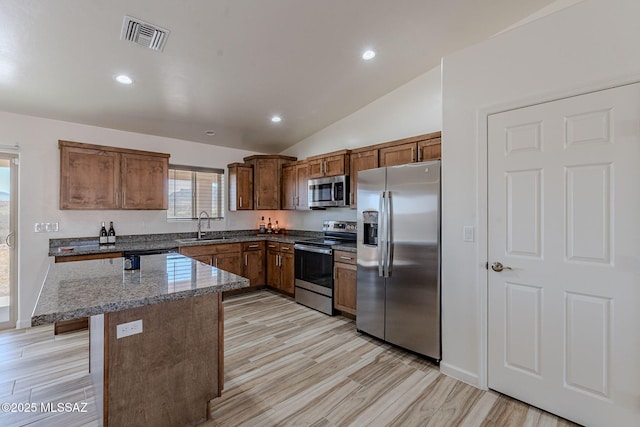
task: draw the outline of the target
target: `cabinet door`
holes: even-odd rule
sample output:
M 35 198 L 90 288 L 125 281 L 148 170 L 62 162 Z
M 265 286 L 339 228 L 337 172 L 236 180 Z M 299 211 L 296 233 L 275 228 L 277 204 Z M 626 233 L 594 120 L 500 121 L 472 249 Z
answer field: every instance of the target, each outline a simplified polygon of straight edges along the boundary
M 222 270 L 224 270 L 237 275 L 242 275 L 243 271 L 241 261 L 241 252 L 235 252 L 233 253 L 227 253 L 215 255 L 213 257 L 213 266 Z
M 229 167 L 229 211 L 246 210 L 253 210 L 253 168 L 250 166 L 245 166 L 237 164 Z
M 296 207 L 296 200 L 298 196 L 298 188 L 296 180 L 296 164 L 290 164 L 282 166 L 282 209 L 287 210 L 294 210 Z
M 266 273 L 266 285 L 274 288 L 279 289 L 281 282 L 281 271 L 279 263 L 280 255 L 278 251 L 272 250 L 267 250 Z
M 122 200 L 121 207 L 124 209 L 137 209 L 160 210 L 168 208 L 168 158 L 164 157 L 149 156 L 125 153 L 121 154 L 122 180 Z
M 338 155 L 329 156 L 324 159 L 325 165 L 325 176 L 335 176 L 344 175 L 348 172 L 347 163 L 347 156 L 343 154 Z
M 249 279 L 251 286 L 265 285 L 265 268 L 264 251 L 260 249 L 257 250 L 249 250 L 244 252 L 243 276 Z
M 212 255 L 199 255 L 189 257 L 197 261 L 204 263 L 208 265 L 212 265 L 213 264 Z
M 308 195 L 309 164 L 305 163 L 296 165 L 296 183 L 297 187 L 296 206 L 297 210 L 309 210 Z
M 255 209 L 260 210 L 275 210 L 280 209 L 280 171 L 279 173 L 280 164 L 278 160 L 274 159 L 257 159 L 255 163 L 254 175 L 255 205 Z
M 60 168 L 60 209 L 115 209 L 119 208 L 120 170 L 120 158 L 118 153 L 111 151 L 97 149 L 65 146 L 61 145 L 60 150 L 61 161 Z
M 418 143 L 418 162 L 432 160 L 436 160 L 441 158 L 441 138 L 430 139 L 432 140 L 420 141 Z
M 356 265 L 341 263 L 334 263 L 334 307 L 339 310 L 356 316 Z
M 310 179 L 324 177 L 324 158 L 320 159 L 308 160 L 308 178 Z
M 391 147 L 381 148 L 379 151 L 379 167 L 385 167 L 416 162 L 417 143 L 413 142 Z
M 373 169 L 378 167 L 378 156 L 379 154 L 377 149 L 351 154 L 350 161 L 351 168 L 350 179 L 350 207 L 354 209 L 356 208 L 357 200 L 357 186 L 358 172 L 362 170 Z
M 295 273 L 294 269 L 295 265 L 295 258 L 294 253 L 284 253 L 280 252 L 281 260 L 280 259 L 281 266 L 281 280 L 280 289 L 288 294 L 292 296 L 294 295 L 295 286 Z

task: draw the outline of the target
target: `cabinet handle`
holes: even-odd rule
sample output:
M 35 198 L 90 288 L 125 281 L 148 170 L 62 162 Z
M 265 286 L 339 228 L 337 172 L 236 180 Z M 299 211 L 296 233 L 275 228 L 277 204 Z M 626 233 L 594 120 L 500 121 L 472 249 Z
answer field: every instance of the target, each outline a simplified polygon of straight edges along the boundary
M 337 267 L 334 266 L 333 273 L 333 280 L 337 280 Z
M 354 259 L 353 258 L 345 256 L 340 256 L 341 259 L 350 260 Z
M 245 254 L 245 266 L 248 266 L 248 254 Z
M 256 208 L 260 205 L 259 202 L 259 195 L 256 195 Z
M 274 248 L 277 246 L 269 244 L 268 247 L 270 248 Z
M 418 147 L 417 152 L 417 162 L 420 162 L 421 160 L 421 152 L 420 147 Z
M 218 259 L 216 256 L 215 261 L 215 266 L 217 269 L 218 265 Z
M 279 267 L 280 265 L 280 255 L 276 255 L 276 266 Z
M 287 247 L 281 247 L 280 250 L 283 251 L 287 251 L 291 248 Z
M 413 146 L 411 149 L 411 162 L 415 162 L 415 159 L 414 154 L 415 150 Z
M 257 244 L 253 244 L 248 246 L 250 248 L 256 248 L 260 246 Z
M 349 197 L 350 203 L 348 204 L 352 205 L 353 203 L 353 194 L 355 193 L 351 192 L 350 193 L 350 199 Z
M 239 196 L 239 205 L 241 209 L 243 206 L 242 196 Z
M 119 192 L 116 191 L 115 194 L 115 200 L 116 206 L 119 206 Z

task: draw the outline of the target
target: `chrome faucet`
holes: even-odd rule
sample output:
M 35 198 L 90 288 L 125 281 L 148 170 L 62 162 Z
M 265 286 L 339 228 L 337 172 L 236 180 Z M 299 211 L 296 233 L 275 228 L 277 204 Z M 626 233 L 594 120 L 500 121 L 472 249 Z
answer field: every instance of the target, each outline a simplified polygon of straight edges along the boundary
M 197 226 L 197 239 L 201 239 L 203 238 L 205 233 L 202 230 L 201 224 L 203 215 L 207 216 L 207 228 L 209 229 L 211 228 L 210 217 L 208 213 L 204 210 L 202 211 L 201 211 L 198 217 Z

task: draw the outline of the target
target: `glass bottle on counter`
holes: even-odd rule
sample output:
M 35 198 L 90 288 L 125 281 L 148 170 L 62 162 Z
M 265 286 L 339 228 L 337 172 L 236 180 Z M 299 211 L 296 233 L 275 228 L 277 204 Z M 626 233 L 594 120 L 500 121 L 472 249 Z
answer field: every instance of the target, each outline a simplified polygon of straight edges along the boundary
M 108 232 L 107 241 L 109 245 L 115 245 L 116 241 L 116 234 L 113 225 L 113 221 L 110 221 L 110 226 Z
M 264 234 L 266 232 L 266 228 L 264 220 L 264 216 L 262 216 L 261 219 L 261 221 L 259 225 L 259 233 Z
M 104 220 L 101 224 L 101 227 L 99 235 L 99 244 L 102 245 L 106 245 L 108 242 L 108 236 L 107 231 L 105 227 L 105 223 Z
M 270 216 L 268 221 L 267 228 L 267 233 L 271 233 L 273 232 L 271 220 Z
M 276 220 L 275 222 L 274 231 L 273 229 L 274 234 L 278 234 L 280 232 L 279 223 L 278 225 L 278 220 Z

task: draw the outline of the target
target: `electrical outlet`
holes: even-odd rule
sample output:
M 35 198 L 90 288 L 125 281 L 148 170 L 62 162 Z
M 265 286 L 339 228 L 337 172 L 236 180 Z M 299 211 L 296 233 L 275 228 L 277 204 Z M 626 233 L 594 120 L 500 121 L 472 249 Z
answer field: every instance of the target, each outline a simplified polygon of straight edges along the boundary
M 117 325 L 117 331 L 116 338 L 118 339 L 133 335 L 138 334 L 143 332 L 143 328 L 142 319 L 134 321 Z

